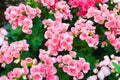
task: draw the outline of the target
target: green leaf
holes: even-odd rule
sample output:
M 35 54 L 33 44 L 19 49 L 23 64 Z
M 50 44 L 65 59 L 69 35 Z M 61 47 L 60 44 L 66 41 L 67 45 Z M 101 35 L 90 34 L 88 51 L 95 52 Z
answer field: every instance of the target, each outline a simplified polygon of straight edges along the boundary
M 119 74 L 120 72 L 120 67 L 117 63 L 113 62 L 112 63 L 112 64 L 116 69 L 118 72 Z
M 93 52 L 93 48 L 90 48 L 87 43 L 86 41 L 80 40 L 80 38 L 78 36 L 74 38 L 73 44 L 72 47 L 73 45 L 73 50 L 77 52 L 84 53 L 92 53 Z
M 23 39 L 24 35 L 24 33 L 22 31 L 22 27 L 17 27 L 17 29 L 13 30 L 11 26 L 7 26 L 10 28 L 8 28 L 8 32 L 9 32 L 7 36 L 9 39 L 9 41 L 10 43 L 16 41 Z
M 109 76 L 104 79 L 105 80 L 118 80 L 117 76 L 116 78 L 116 73 L 111 73 Z
M 40 32 L 42 25 L 42 21 L 38 18 L 36 17 L 33 21 L 32 34 L 33 35 L 38 35 L 38 32 Z
M 30 5 L 34 8 L 38 7 L 38 3 L 36 1 L 32 2 L 32 5 Z
M 34 0 L 26 0 L 26 4 L 29 5 L 34 8 L 38 7 L 38 2 Z

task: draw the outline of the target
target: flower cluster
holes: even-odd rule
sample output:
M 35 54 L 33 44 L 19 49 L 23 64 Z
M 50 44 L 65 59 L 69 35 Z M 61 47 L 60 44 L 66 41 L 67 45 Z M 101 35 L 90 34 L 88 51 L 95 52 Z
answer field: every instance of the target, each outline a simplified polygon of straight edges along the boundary
M 105 35 L 106 35 L 108 40 L 109 40 L 111 45 L 114 46 L 115 50 L 119 51 L 120 49 L 120 38 L 116 38 L 118 37 L 116 36 L 120 34 L 120 24 L 119 26 L 120 22 L 120 15 L 118 13 L 120 9 L 119 8 L 120 3 L 118 3 L 118 6 L 114 7 L 114 9 L 113 10 L 109 10 L 108 7 L 108 5 L 106 4 L 100 5 L 100 10 L 99 10 L 96 8 L 92 7 L 88 10 L 87 17 L 89 18 L 94 17 L 94 21 L 97 23 L 102 24 L 106 25 L 104 26 L 110 31 L 106 32 L 105 31 Z
M 12 72 L 11 70 L 8 74 L 8 79 L 10 80 L 20 78 L 22 76 L 23 76 L 25 80 L 26 78 L 26 76 L 29 72 L 28 68 L 14 68 Z
M 79 12 L 77 12 L 78 17 L 79 16 L 85 16 L 85 14 L 86 14 L 88 9 L 92 6 L 96 7 L 95 6 L 95 4 L 99 2 L 105 3 L 104 2 L 107 0 L 69 0 L 69 3 L 72 7 L 80 9 L 79 10 Z
M 109 40 L 111 45 L 115 48 L 115 49 L 117 53 L 120 49 L 120 38 L 116 38 L 116 37 L 113 33 L 109 32 L 106 32 L 105 35 L 106 35 L 108 40 Z
M 22 26 L 22 31 L 25 33 L 30 34 L 33 32 L 29 29 L 33 27 L 32 20 L 34 18 L 37 16 L 40 17 L 41 10 L 38 8 L 33 8 L 28 5 L 25 5 L 21 3 L 22 4 L 18 4 L 20 5 L 16 7 L 17 6 L 11 6 L 8 8 L 6 10 L 4 14 L 5 14 L 5 18 L 10 21 L 8 22 L 12 25 L 12 29 L 16 29 L 17 27 Z
M 69 50 L 70 52 L 72 50 L 73 36 L 68 33 L 70 32 L 66 32 L 68 28 L 69 24 L 65 23 L 57 22 L 58 21 L 53 21 L 49 19 L 47 20 L 43 20 L 43 23 L 45 27 L 48 26 L 47 31 L 45 33 L 45 38 L 48 39 L 46 43 L 45 42 L 45 46 L 47 46 L 49 51 L 53 54 L 52 55 L 56 56 L 58 54 L 57 51 Z
M 9 79 L 5 76 L 0 76 L 0 80 L 7 80 Z
M 19 58 L 23 50 L 24 51 L 28 51 L 29 44 L 26 43 L 26 40 L 21 40 L 23 41 L 18 41 L 14 42 L 9 45 L 7 41 L 5 41 L 0 49 L 0 63 L 5 63 L 10 64 L 13 60 L 13 58 Z
M 88 14 L 87 12 L 86 17 L 89 18 L 94 17 L 94 21 L 97 23 L 102 24 L 104 23 L 104 21 L 109 19 L 110 21 L 110 18 L 114 17 L 114 13 L 108 10 L 108 5 L 106 4 L 102 4 L 104 5 L 98 5 L 100 6 L 100 10 L 94 7 L 90 7 L 88 10 Z
M 15 79 L 15 80 L 21 77 L 25 80 L 27 79 L 27 75 L 29 74 L 29 68 L 28 67 L 25 67 L 21 68 L 14 68 L 12 71 L 8 72 L 7 76 L 5 76 L 5 75 L 0 77 L 0 80 L 3 80 L 1 79 L 6 80 L 11 80 Z
M 83 73 L 87 73 L 88 72 L 90 68 L 90 64 L 87 62 L 86 62 L 84 58 L 79 58 L 79 60 L 77 60 L 71 59 L 73 58 L 69 55 L 63 55 L 65 56 L 60 55 L 57 57 L 57 61 L 61 64 L 59 64 L 60 69 L 62 66 L 63 71 L 69 75 L 74 77 L 72 78 L 78 80 L 76 79 L 81 79 L 85 76 L 84 75 Z
M 36 64 L 38 65 L 33 65 L 30 70 L 30 76 L 32 77 L 29 77 L 34 79 L 32 80 L 43 80 L 41 79 L 46 78 L 46 80 L 59 80 L 59 78 L 55 75 L 57 72 L 57 70 L 55 66 L 54 65 L 56 62 L 56 58 L 55 57 L 51 57 L 50 54 L 50 52 L 48 51 L 42 50 L 44 49 L 39 49 L 40 55 L 39 53 L 39 58 L 41 61 L 41 63 Z
M 49 8 L 47 9 L 51 9 L 55 8 L 55 5 L 58 0 L 37 0 L 37 2 L 42 4 L 43 6 L 47 6 Z
M 7 35 L 7 31 L 3 28 L 0 28 L 0 47 L 2 45 L 5 40 L 5 36 Z
M 59 80 L 57 76 L 55 75 L 57 71 L 55 67 L 51 65 L 48 65 L 40 63 L 34 66 L 30 69 L 30 73 L 31 75 L 29 76 L 32 76 L 33 80 L 42 80 L 45 76 L 46 78 L 46 80 Z
M 61 1 L 63 0 L 59 1 L 55 4 L 55 15 L 54 13 L 55 18 L 57 21 L 61 21 L 62 19 L 67 20 L 69 18 L 71 21 L 73 17 L 71 13 L 70 8 L 66 1 Z
M 94 25 L 93 27 L 93 22 L 89 20 L 88 21 L 84 19 L 80 18 L 82 19 L 77 20 L 76 24 L 75 22 L 75 27 L 72 27 L 71 30 L 72 34 L 76 36 L 79 35 L 79 37 L 81 40 L 85 40 L 88 44 L 90 48 L 91 47 L 97 48 L 97 46 L 99 42 L 99 37 L 96 33 L 95 35 L 95 31 L 96 27 Z
M 83 73 L 87 73 L 90 68 L 90 64 L 87 62 L 86 62 L 84 58 L 79 58 L 79 60 L 76 60 L 72 59 L 76 56 L 76 52 L 72 51 L 69 52 L 69 54 L 62 56 L 63 55 L 58 55 L 56 59 L 56 57 L 52 57 L 49 55 L 53 54 L 49 52 L 51 51 L 46 51 L 42 49 L 38 50 L 40 51 L 39 57 L 41 61 L 42 60 L 43 61 L 45 65 L 50 66 L 48 65 L 53 66 L 56 62 L 59 63 L 59 67 L 62 68 L 64 72 L 71 76 L 73 76 L 73 79 L 81 79 L 85 76 L 84 75 Z
M 56 63 L 56 58 L 54 57 L 49 56 L 53 53 L 50 53 L 50 51 L 42 50 L 44 49 L 39 49 L 40 55 L 39 53 L 39 58 L 42 62 L 43 60 L 45 64 L 48 65 L 54 65 L 52 64 Z
M 37 64 L 37 60 L 35 59 L 33 59 L 29 57 L 28 56 L 25 60 L 21 60 L 21 66 L 24 67 L 30 67 Z
M 109 76 L 112 72 L 115 73 L 117 73 L 116 70 L 112 64 L 112 62 L 114 62 L 118 64 L 120 63 L 120 57 L 112 55 L 111 54 L 111 58 L 108 57 L 110 56 L 104 56 L 104 60 L 102 60 L 98 65 L 97 63 L 95 70 L 94 68 L 93 73 L 96 75 L 93 75 L 87 78 L 87 80 L 99 80 L 97 79 L 101 80 L 104 80 L 105 78 L 105 77 Z
M 40 49 L 40 54 L 39 56 L 41 60 L 40 64 L 39 62 L 38 64 L 36 59 L 31 59 L 33 58 L 28 57 L 24 60 L 21 61 L 21 66 L 24 68 L 14 68 L 12 72 L 11 70 L 7 75 L 7 78 L 6 76 L 2 76 L 1 75 L 0 80 L 3 79 L 3 80 L 10 79 L 8 80 L 17 79 L 21 77 L 24 79 L 28 79 L 32 80 L 30 79 L 35 80 L 43 80 L 43 78 L 46 78 L 46 80 L 59 80 L 58 76 L 54 75 L 57 73 L 57 70 L 55 66 L 54 65 L 55 62 L 56 64 L 56 59 L 53 57 L 54 58 L 48 56 L 50 55 L 46 54 L 47 55 L 46 58 L 42 59 L 41 56 L 45 54 L 45 52 L 44 54 L 45 50 Z M 53 62 L 51 61 L 55 61 L 53 64 Z

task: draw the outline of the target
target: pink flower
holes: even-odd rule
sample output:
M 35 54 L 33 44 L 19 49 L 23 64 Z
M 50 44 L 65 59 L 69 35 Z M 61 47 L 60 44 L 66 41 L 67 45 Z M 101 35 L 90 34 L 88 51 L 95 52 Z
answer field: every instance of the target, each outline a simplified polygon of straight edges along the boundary
M 40 69 L 41 68 L 37 65 L 35 66 L 34 66 L 30 69 L 30 73 L 33 75 L 36 75 L 34 74 L 39 73 Z
M 103 72 L 101 71 L 99 71 L 97 75 L 100 80 L 104 80 L 105 77 Z
M 0 63 L 3 63 L 4 61 L 4 57 L 2 56 L 0 56 Z
M 84 76 L 85 75 L 81 72 L 78 72 L 77 77 L 78 79 L 82 79 Z
M 20 57 L 20 52 L 18 51 L 13 51 L 12 55 L 13 53 L 13 57 L 18 58 Z
M 78 69 L 73 69 L 69 68 L 69 70 L 68 74 L 71 76 L 77 76 L 78 74 Z
M 69 67 L 68 66 L 64 66 L 63 69 L 64 72 L 68 73 L 69 71 Z
M 96 49 L 99 42 L 99 37 L 96 33 L 95 35 L 95 27 L 93 26 L 93 22 L 89 20 L 87 22 L 86 20 L 81 18 L 82 19 L 77 20 L 75 24 L 74 25 L 76 26 L 71 28 L 72 35 L 78 36 L 79 34 L 79 38 L 82 40 L 85 40 L 88 44 L 89 47 L 94 47 Z
M 7 78 L 13 79 L 14 77 L 13 71 L 9 71 L 11 72 L 8 72 L 7 76 L 9 77 Z
M 48 6 L 46 5 L 53 6 L 55 4 L 55 0 L 41 0 L 41 4 L 42 2 L 43 6 Z
M 22 67 L 26 67 L 26 64 L 24 60 L 21 60 L 21 65 Z
M 88 32 L 82 32 L 80 35 L 80 39 L 83 40 L 87 39 L 88 37 Z
M 87 73 L 90 68 L 90 64 L 89 63 L 85 63 L 84 65 L 83 63 L 83 72 L 86 73 Z
M 110 75 L 111 72 L 109 68 L 105 66 L 104 65 L 101 69 L 101 70 L 103 73 L 105 77 L 109 75 Z
M 71 57 L 76 57 L 76 55 L 77 55 L 75 51 L 70 51 L 69 53 Z
M 22 70 L 20 68 L 17 68 L 13 69 L 13 71 L 14 77 L 19 78 L 22 74 Z
M 29 73 L 29 69 L 27 67 L 23 67 L 25 68 L 22 68 L 22 73 L 26 75 Z
M 28 18 L 33 19 L 34 19 L 37 13 L 36 14 L 36 9 L 30 9 L 30 11 L 28 15 L 27 14 Z M 38 8 L 37 7 L 37 9 L 38 9 Z
M 46 75 L 46 71 L 47 67 L 46 65 L 40 65 L 40 71 L 39 71 L 44 77 Z
M 8 64 L 9 64 L 13 61 L 13 57 L 11 55 L 7 55 L 3 58 L 5 58 L 5 62 Z
M 57 61 L 59 62 L 63 62 L 63 56 L 59 55 L 58 57 L 57 55 Z
M 13 28 L 15 30 L 18 26 L 22 27 L 22 31 L 25 33 L 30 34 L 33 32 L 29 29 L 32 28 L 33 24 L 32 23 L 32 18 L 33 20 L 36 16 L 40 17 L 41 11 L 39 8 L 33 8 L 28 5 L 25 5 L 21 3 L 21 4 L 18 5 L 20 6 L 11 6 L 7 8 L 4 14 L 5 14 L 7 20 L 9 20 L 9 22 L 12 26 L 12 30 Z
M 32 63 L 33 62 L 32 58 L 28 57 L 25 59 L 26 64 L 27 63 Z
M 98 69 L 96 67 L 93 71 L 94 73 L 98 73 Z
M 72 33 L 78 35 L 79 33 L 79 32 L 76 28 L 72 27 L 71 30 Z
M 61 68 L 65 65 L 62 63 L 61 63 L 57 66 Z
M 53 25 L 50 24 L 52 23 L 48 24 L 47 25 L 48 26 L 50 26 L 46 29 L 48 30 L 46 31 L 44 36 L 45 36 L 46 39 L 48 39 L 46 43 L 45 42 L 45 46 L 47 46 L 49 51 L 50 51 L 52 55 L 57 56 L 58 55 L 58 51 L 68 50 L 71 51 L 72 50 L 73 36 L 68 32 L 66 32 L 67 28 L 68 28 L 69 24 L 59 22 L 55 21 L 53 21 L 52 24 L 55 24 Z M 46 20 L 44 21 L 45 27 L 46 25 Z M 44 55 L 43 57 L 45 57 Z
M 66 64 L 71 60 L 72 60 L 72 57 L 70 55 L 67 55 L 63 56 L 63 63 Z
M 1 80 L 7 80 L 9 79 L 5 76 L 1 76 L 0 79 Z
M 0 45 L 2 45 L 4 41 L 4 38 L 0 38 Z
M 51 57 L 49 57 L 44 60 L 44 61 L 46 65 L 53 65 L 54 62 Z
M 68 66 L 72 69 L 76 69 L 77 67 L 77 61 L 75 60 L 71 60 L 68 62 Z
M 32 25 L 32 20 L 28 18 L 26 18 L 23 20 L 23 24 L 25 25 L 22 26 L 28 26 L 28 28 L 32 28 L 33 24 Z
M 4 28 L 0 28 L 0 34 L 5 35 L 9 34 L 8 33 Z
M 77 65 L 79 69 L 82 69 L 83 65 L 84 63 L 85 65 L 85 59 L 84 58 L 80 58 L 77 62 Z
M 36 13 L 39 18 L 42 16 L 39 14 L 41 14 L 41 10 L 38 8 L 36 8 Z
M 19 7 L 22 13 L 23 11 L 24 13 L 26 6 L 24 4 L 20 3 L 19 6 Z
M 42 76 L 40 74 L 36 73 L 35 75 L 34 73 L 33 79 L 36 80 L 42 80 Z
M 104 0 L 69 0 L 69 4 L 73 7 L 75 8 L 78 7 L 79 11 L 78 13 L 77 11 L 77 16 L 83 16 L 84 17 L 85 16 L 87 12 L 90 7 L 95 7 L 95 4 L 99 2 L 105 3 L 104 2 L 106 1 Z
M 61 21 L 62 18 L 65 20 L 69 18 L 71 21 L 73 17 L 71 13 L 70 12 L 70 8 L 68 4 L 67 5 L 66 1 L 58 1 L 55 5 L 55 11 L 56 9 L 55 17 L 57 21 Z M 59 15 L 60 15 L 60 16 L 59 17 Z
M 46 69 L 46 74 L 51 74 L 52 75 L 56 74 L 57 71 L 55 67 L 53 66 L 47 66 Z
M 95 75 L 88 77 L 87 80 L 97 80 L 97 76 Z
M 49 57 L 50 52 L 48 51 L 44 51 L 46 50 L 39 49 L 40 54 L 39 55 L 39 59 L 46 62 L 46 64 L 50 64 L 49 65 L 51 64 L 55 62 Z M 48 58 L 48 59 L 47 60 L 47 58 Z M 50 60 L 50 61 L 49 62 L 49 60 Z
M 48 27 L 51 26 L 49 27 L 54 26 L 54 21 L 53 21 L 50 19 L 45 19 L 41 22 L 46 26 Z M 45 28 L 46 28 L 46 27 L 45 26 Z
M 28 58 L 24 58 L 26 59 L 21 61 L 21 66 L 24 67 L 30 67 L 37 64 L 37 60 L 35 59 L 33 59 L 29 57 L 26 57 Z
M 54 75 L 47 75 L 46 80 L 59 80 L 58 76 Z
M 80 0 L 76 1 L 78 0 L 69 0 L 69 4 L 73 6 L 71 7 L 75 7 L 75 8 L 79 6 L 80 2 Z
M 62 12 L 61 14 L 58 10 L 54 15 L 55 17 L 57 22 L 61 22 L 61 21 L 63 17 Z

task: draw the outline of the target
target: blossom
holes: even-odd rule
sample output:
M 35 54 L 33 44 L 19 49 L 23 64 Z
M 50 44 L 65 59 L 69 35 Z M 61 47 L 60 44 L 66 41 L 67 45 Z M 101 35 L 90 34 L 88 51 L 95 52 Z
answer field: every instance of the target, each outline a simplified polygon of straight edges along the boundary
M 12 71 L 8 72 L 8 77 L 10 80 L 19 78 L 23 76 L 24 75 L 26 75 L 26 73 L 24 73 L 25 68 L 26 69 L 28 74 L 28 69 L 26 68 L 25 67 L 23 71 L 23 68 L 14 68 Z
M 10 21 L 8 22 L 12 25 L 12 29 L 14 29 L 14 30 L 19 26 L 23 27 L 22 28 L 22 30 L 24 33 L 31 34 L 32 33 L 31 28 L 33 27 L 32 18 L 33 20 L 36 16 L 40 17 L 41 11 L 39 8 L 33 8 L 28 5 L 25 5 L 21 3 L 21 4 L 18 5 L 20 6 L 11 6 L 7 8 L 4 14 L 5 14 L 5 18 Z
M 91 7 L 88 11 L 89 12 L 85 15 L 89 18 L 93 17 L 95 22 L 99 24 L 102 24 L 109 30 L 105 32 L 105 34 L 107 37 L 107 38 L 112 46 L 114 47 L 116 51 L 119 51 L 120 48 L 119 43 L 120 43 L 119 40 L 120 42 L 119 38 L 116 38 L 117 34 L 118 36 L 120 32 L 119 29 L 120 26 L 118 25 L 119 23 L 120 17 L 117 13 L 118 9 L 119 11 L 119 6 L 117 6 L 117 7 L 110 11 L 108 8 L 108 5 L 106 4 L 104 4 L 100 6 L 100 10 L 99 10 L 96 8 Z M 119 3 L 117 4 L 119 5 Z
M 9 79 L 5 76 L 1 76 L 0 79 L 1 80 L 7 80 Z
M 57 80 L 59 79 L 57 78 L 59 77 L 55 76 L 56 72 L 57 72 L 55 67 L 50 65 L 43 64 L 39 64 L 37 65 L 32 66 L 32 69 L 31 67 L 30 72 L 34 79 L 38 79 L 42 80 L 43 77 L 46 77 L 46 79 L 50 79 L 49 78 L 51 74 L 51 78 L 55 79 L 54 78 Z
M 68 75 L 73 76 L 73 80 L 75 76 L 77 79 L 82 79 L 84 77 L 84 73 L 87 73 L 89 71 L 90 68 L 90 64 L 85 61 L 84 58 L 79 58 L 79 60 L 74 60 L 74 59 L 72 59 L 72 57 L 70 55 L 64 55 L 63 57 L 62 56 L 58 56 L 58 59 L 61 59 L 61 62 L 60 65 L 62 65 L 62 66 L 59 66 L 61 68 L 62 67 L 63 71 L 68 74 Z M 58 61 L 59 62 L 59 60 Z M 61 64 L 61 63 L 63 63 Z M 61 58 L 62 58 L 62 59 Z
M 24 51 L 28 51 L 29 49 L 28 50 L 29 44 L 27 44 L 26 40 L 20 40 L 22 41 L 18 41 L 11 43 L 9 46 L 8 42 L 4 42 L 1 48 L 0 47 L 0 52 L 1 56 L 0 54 L 1 57 L 0 57 L 2 61 L 1 62 L 1 63 L 6 62 L 4 63 L 10 64 L 13 60 L 13 58 L 20 58 L 21 53 L 19 52 L 23 50 Z M 3 58 L 4 58 L 4 59 L 3 60 Z
M 5 36 L 9 33 L 3 28 L 0 28 L 0 47 L 2 45 L 5 40 Z
M 37 60 L 35 59 L 33 59 L 29 57 L 28 56 L 25 60 L 21 60 L 21 66 L 24 67 L 29 67 L 34 65 L 37 64 Z
M 55 4 L 59 1 L 57 0 L 37 0 L 37 2 L 42 4 L 43 6 L 47 6 L 48 9 L 54 9 L 55 8 Z
M 70 8 L 66 1 L 58 1 L 55 5 L 55 14 L 54 15 L 56 19 L 56 21 L 61 21 L 61 19 L 67 20 L 69 18 L 71 21 L 73 17 L 71 13 L 70 12 Z
M 72 50 L 73 36 L 68 32 L 66 32 L 68 28 L 69 24 L 64 23 L 55 21 L 47 20 L 44 20 L 43 22 L 44 26 L 48 26 L 47 29 L 47 30 L 44 35 L 46 39 L 48 39 L 45 44 L 45 46 L 47 46 L 49 51 L 50 51 L 52 55 L 57 56 L 58 55 L 58 51 L 68 50 L 71 51 Z M 45 22 L 47 21 L 47 23 Z M 49 22 L 51 23 L 48 23 Z
M 95 35 L 95 29 L 97 29 L 93 26 L 93 22 L 89 20 L 87 22 L 86 20 L 81 18 L 82 19 L 77 20 L 75 24 L 74 23 L 75 27 L 72 27 L 71 30 L 72 34 L 77 36 L 78 35 L 80 36 L 78 37 L 82 40 L 85 40 L 88 44 L 89 47 L 94 47 L 96 49 L 99 42 L 99 37 L 96 33 Z
M 106 2 L 106 0 L 69 0 L 69 3 L 72 7 L 80 9 L 79 10 L 79 12 L 77 12 L 78 17 L 79 16 L 85 16 L 87 12 L 87 10 L 91 7 L 95 7 L 95 4 L 99 2 L 103 2 L 102 3 Z
M 93 79 L 97 80 L 98 79 L 103 80 L 113 72 L 116 73 L 116 71 L 114 70 L 116 70 L 114 66 L 113 67 L 112 62 L 116 62 L 114 63 L 119 64 L 118 62 L 119 62 L 120 57 L 111 55 L 111 59 L 109 56 L 104 56 L 104 60 L 100 61 L 96 66 L 96 67 L 93 72 L 94 72 L 95 75 L 93 75 L 87 78 L 87 80 L 93 80 L 91 79 L 95 80 Z M 118 58 L 119 58 L 119 59 L 118 60 Z

